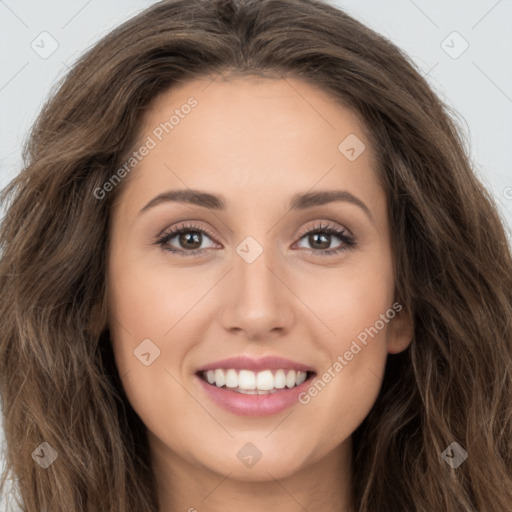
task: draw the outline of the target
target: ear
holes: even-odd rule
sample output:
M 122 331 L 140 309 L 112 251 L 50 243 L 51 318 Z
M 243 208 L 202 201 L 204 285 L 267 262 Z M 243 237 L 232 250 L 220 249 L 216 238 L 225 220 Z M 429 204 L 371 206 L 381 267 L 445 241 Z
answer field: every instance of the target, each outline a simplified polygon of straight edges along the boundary
M 408 348 L 414 336 L 414 325 L 410 311 L 406 308 L 400 305 L 400 309 L 396 308 L 397 314 L 390 320 L 387 332 L 387 345 L 388 353 L 393 354 L 399 353 Z

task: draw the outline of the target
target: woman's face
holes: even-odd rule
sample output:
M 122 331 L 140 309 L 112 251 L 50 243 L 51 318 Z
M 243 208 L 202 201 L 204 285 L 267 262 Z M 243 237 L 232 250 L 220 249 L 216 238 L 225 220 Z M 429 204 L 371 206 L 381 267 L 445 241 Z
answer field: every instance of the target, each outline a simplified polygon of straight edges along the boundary
M 351 435 L 372 408 L 381 386 L 387 353 L 405 350 L 413 334 L 410 319 L 402 305 L 394 303 L 394 275 L 385 195 L 376 178 L 374 155 L 356 116 L 315 87 L 296 79 L 277 80 L 248 77 L 229 80 L 198 80 L 175 87 L 158 98 L 146 116 L 142 138 L 136 148 L 138 165 L 128 173 L 126 186 L 113 213 L 109 265 L 109 322 L 116 362 L 129 401 L 146 426 L 152 448 L 162 460 L 176 461 L 243 480 L 261 480 L 286 477 L 330 455 L 347 454 Z

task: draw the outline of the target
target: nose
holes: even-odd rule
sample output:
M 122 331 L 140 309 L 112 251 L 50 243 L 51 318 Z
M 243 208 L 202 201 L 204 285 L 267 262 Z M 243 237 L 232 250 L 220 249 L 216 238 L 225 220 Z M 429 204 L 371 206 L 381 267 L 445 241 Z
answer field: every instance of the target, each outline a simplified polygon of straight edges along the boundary
M 255 260 L 249 263 L 236 253 L 234 259 L 234 267 L 230 274 L 230 278 L 225 297 L 221 319 L 224 329 L 242 336 L 250 340 L 256 341 L 281 336 L 290 331 L 296 318 L 294 311 L 294 303 L 295 297 L 283 271 L 272 262 L 268 255 L 270 251 L 264 250 Z

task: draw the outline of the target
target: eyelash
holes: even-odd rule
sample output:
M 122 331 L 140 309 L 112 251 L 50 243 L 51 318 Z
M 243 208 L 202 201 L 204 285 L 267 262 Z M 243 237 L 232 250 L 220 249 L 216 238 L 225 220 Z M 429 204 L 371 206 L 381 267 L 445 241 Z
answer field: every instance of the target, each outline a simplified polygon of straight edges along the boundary
M 342 228 L 338 228 L 328 224 L 319 223 L 311 228 L 302 231 L 299 237 L 299 241 L 307 235 L 313 233 L 319 233 L 337 236 L 343 243 L 340 248 L 319 250 L 310 249 L 309 251 L 319 254 L 321 256 L 328 256 L 352 249 L 356 244 L 355 238 Z M 208 249 L 195 249 L 190 251 L 179 249 L 173 249 L 165 246 L 170 240 L 181 234 L 193 232 L 207 235 L 210 239 L 214 240 L 214 238 L 208 231 L 203 228 L 193 224 L 185 224 L 171 229 L 158 238 L 155 243 L 160 246 L 165 250 L 183 257 L 193 256 L 204 252 Z

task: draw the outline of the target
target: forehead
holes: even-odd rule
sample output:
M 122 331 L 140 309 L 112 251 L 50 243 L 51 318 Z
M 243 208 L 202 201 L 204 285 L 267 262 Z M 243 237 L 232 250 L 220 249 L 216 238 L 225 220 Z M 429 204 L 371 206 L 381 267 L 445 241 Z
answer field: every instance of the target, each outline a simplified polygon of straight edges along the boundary
M 152 147 L 136 166 L 131 176 L 138 185 L 128 190 L 128 194 L 147 197 L 168 188 L 194 188 L 207 190 L 236 198 L 242 203 L 248 198 L 282 201 L 285 196 L 312 189 L 341 187 L 366 192 L 369 201 L 381 192 L 376 179 L 374 154 L 363 125 L 356 114 L 316 87 L 299 79 L 271 79 L 250 76 L 232 79 L 212 78 L 190 81 L 173 87 L 158 96 L 145 114 L 138 144 Z

